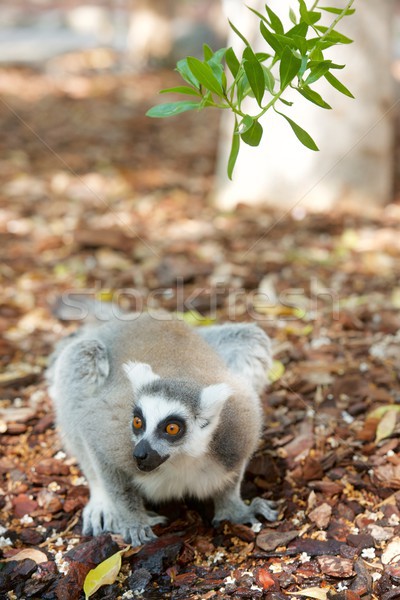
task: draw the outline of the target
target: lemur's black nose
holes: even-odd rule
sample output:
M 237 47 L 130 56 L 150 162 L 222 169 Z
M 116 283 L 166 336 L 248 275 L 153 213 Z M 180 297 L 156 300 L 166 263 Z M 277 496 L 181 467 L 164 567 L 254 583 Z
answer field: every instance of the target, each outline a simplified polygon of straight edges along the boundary
M 169 458 L 169 455 L 161 456 L 158 452 L 153 449 L 149 443 L 145 440 L 141 440 L 134 448 L 133 456 L 136 460 L 137 466 L 139 470 L 145 472 L 149 472 L 153 470 L 159 466 Z
M 143 461 L 147 459 L 150 451 L 151 451 L 151 447 L 149 443 L 145 440 L 141 440 L 135 447 L 133 455 L 137 460 L 138 461 Z

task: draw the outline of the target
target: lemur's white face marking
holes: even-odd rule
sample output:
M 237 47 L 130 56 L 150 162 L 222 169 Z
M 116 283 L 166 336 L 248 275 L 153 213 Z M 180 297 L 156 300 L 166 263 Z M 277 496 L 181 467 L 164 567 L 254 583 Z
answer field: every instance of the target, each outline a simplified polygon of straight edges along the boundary
M 131 383 L 135 396 L 132 425 L 134 444 L 135 442 L 134 455 L 139 469 L 146 472 L 151 471 L 160 466 L 167 460 L 182 454 L 197 457 L 206 452 L 212 435 L 218 423 L 220 413 L 225 402 L 232 393 L 227 384 L 216 384 L 202 388 L 194 383 L 179 379 L 160 379 L 147 364 L 130 362 L 124 365 L 124 369 Z

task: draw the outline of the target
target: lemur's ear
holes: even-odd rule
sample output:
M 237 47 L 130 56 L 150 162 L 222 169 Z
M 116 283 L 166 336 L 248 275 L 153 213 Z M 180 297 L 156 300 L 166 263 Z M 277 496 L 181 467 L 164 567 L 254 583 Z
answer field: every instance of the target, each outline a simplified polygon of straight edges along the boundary
M 134 392 L 138 392 L 139 389 L 152 382 L 160 378 L 158 375 L 154 373 L 150 365 L 145 363 L 137 362 L 133 361 L 129 361 L 122 366 L 133 388 Z
M 212 421 L 218 417 L 227 399 L 231 396 L 233 392 L 229 385 L 222 383 L 208 386 L 201 391 L 201 418 L 207 421 Z

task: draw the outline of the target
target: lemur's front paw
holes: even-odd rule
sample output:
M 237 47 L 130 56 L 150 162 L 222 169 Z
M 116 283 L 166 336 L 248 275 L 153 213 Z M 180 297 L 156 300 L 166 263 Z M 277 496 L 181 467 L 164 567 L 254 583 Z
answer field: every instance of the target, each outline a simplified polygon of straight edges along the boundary
M 139 546 L 157 537 L 150 528 L 155 525 L 165 523 L 167 519 L 165 517 L 152 513 L 139 512 L 128 515 L 122 515 L 111 509 L 105 505 L 93 499 L 85 507 L 83 513 L 83 534 L 96 536 L 102 533 L 109 532 L 121 535 L 125 541 L 133 546 Z
M 241 500 L 234 504 L 230 503 L 225 507 L 220 507 L 213 520 L 213 525 L 216 525 L 222 521 L 225 520 L 235 523 L 251 524 L 251 525 L 260 523 L 257 514 L 270 521 L 274 521 L 277 519 L 279 512 L 275 509 L 276 503 L 256 496 L 248 506 Z
M 249 514 L 255 519 L 250 523 L 256 523 L 260 522 L 254 516 L 259 515 L 270 521 L 274 521 L 278 518 L 279 512 L 276 508 L 276 503 L 263 498 L 257 497 L 253 499 L 248 508 L 249 510 Z

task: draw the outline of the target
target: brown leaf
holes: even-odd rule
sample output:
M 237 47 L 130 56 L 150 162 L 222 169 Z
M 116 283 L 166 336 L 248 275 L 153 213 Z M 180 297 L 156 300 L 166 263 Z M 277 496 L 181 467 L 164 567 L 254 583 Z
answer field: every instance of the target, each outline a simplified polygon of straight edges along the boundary
M 33 560 L 36 564 L 40 564 L 48 561 L 47 555 L 43 552 L 33 548 L 28 548 L 30 549 L 25 549 L 21 550 L 15 554 L 11 557 L 4 560 L 4 562 L 8 562 L 12 560 L 15 561 L 19 561 L 27 559 Z
M 270 551 L 274 550 L 280 546 L 285 546 L 294 539 L 298 537 L 299 531 L 295 530 L 283 532 L 278 531 L 270 529 L 266 529 L 261 531 L 258 535 L 256 539 L 256 543 L 262 550 L 266 551 Z
M 114 228 L 108 228 L 106 229 L 77 229 L 74 233 L 74 240 L 80 247 L 87 248 L 108 247 L 116 250 L 129 251 L 135 246 L 135 240 L 125 235 L 120 229 Z
M 316 524 L 319 529 L 325 529 L 329 524 L 332 513 L 332 508 L 328 503 L 323 503 L 315 508 L 310 512 L 308 516 L 311 521 Z
M 25 494 L 20 494 L 13 498 L 12 501 L 14 515 L 19 518 L 23 517 L 24 515 L 32 513 L 38 507 L 38 503 L 34 500 L 30 498 Z
M 268 569 L 260 567 L 255 572 L 255 578 L 257 585 L 265 591 L 271 588 L 277 584 L 275 580 Z
M 70 468 L 61 461 L 53 458 L 45 458 L 40 461 L 35 467 L 36 472 L 42 475 L 50 476 L 59 475 L 68 475 L 70 472 Z
M 322 572 L 326 575 L 333 577 L 341 578 L 345 578 L 349 577 L 354 576 L 353 561 L 349 559 L 336 556 L 318 556 L 317 559 L 320 568 Z

